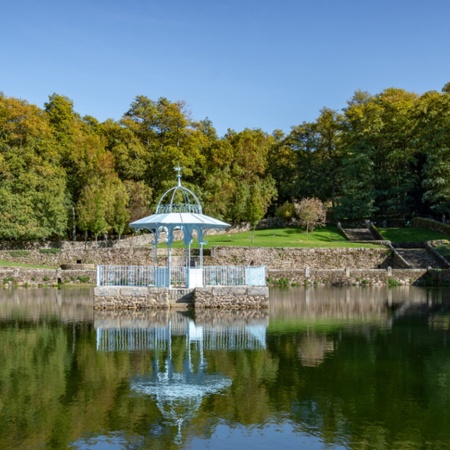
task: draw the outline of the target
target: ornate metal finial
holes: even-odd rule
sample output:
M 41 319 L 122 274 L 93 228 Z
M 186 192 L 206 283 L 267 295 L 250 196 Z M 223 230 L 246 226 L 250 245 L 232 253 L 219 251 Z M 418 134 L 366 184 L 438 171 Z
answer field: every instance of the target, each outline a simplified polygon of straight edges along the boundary
M 174 169 L 177 173 L 177 175 L 176 175 L 178 179 L 178 186 L 181 186 L 181 172 L 182 168 L 179 163 L 178 164 Z
M 179 163 L 174 169 L 177 173 L 177 177 L 178 181 L 177 186 L 174 187 L 165 192 L 160 199 L 156 209 L 156 214 L 169 213 L 189 213 L 202 214 L 202 209 L 199 201 L 196 195 L 189 189 L 181 185 L 181 172 L 182 168 Z

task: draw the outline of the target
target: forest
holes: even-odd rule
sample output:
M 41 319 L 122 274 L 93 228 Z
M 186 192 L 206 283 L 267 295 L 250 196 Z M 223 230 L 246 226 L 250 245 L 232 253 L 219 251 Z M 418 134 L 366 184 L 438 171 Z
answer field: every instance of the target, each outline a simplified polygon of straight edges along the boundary
M 292 126 L 288 134 L 276 129 L 271 134 L 260 129 L 229 130 L 219 137 L 210 119 L 194 120 L 184 102 L 161 98 L 152 100 L 142 95 L 137 96 L 119 121 L 109 119 L 102 122 L 91 116 L 81 116 L 74 109 L 73 101 L 63 95 L 52 94 L 42 108 L 21 99 L 9 97 L 0 92 L 0 240 L 74 239 L 79 235 L 95 238 L 106 233 L 119 236 L 130 232 L 128 223 L 152 213 L 160 196 L 177 182 L 174 166 L 181 164 L 184 185 L 194 191 L 202 203 L 204 213 L 234 224 L 246 222 L 254 226 L 264 217 L 280 216 L 285 219 L 289 206 L 306 198 L 319 198 L 326 207 L 328 223 L 378 218 L 447 217 L 450 205 L 450 82 L 439 91 L 430 91 L 421 95 L 396 88 L 389 88 L 376 95 L 357 90 L 341 111 L 323 107 L 315 121 Z

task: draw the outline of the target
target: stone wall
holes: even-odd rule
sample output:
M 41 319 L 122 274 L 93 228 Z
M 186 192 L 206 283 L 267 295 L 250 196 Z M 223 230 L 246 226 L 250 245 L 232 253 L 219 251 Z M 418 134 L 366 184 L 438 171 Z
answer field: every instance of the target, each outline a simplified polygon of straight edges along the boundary
M 170 308 L 168 289 L 160 288 L 154 288 L 150 289 L 146 287 L 102 287 L 94 288 L 94 309 L 132 309 L 155 308 Z
M 320 268 L 338 269 L 347 267 L 356 268 L 375 268 L 392 266 L 391 251 L 386 248 L 320 248 L 316 249 L 300 248 L 276 248 L 212 247 L 210 252 L 205 252 L 204 265 L 264 265 L 269 269 L 283 269 Z M 78 263 L 108 265 L 155 265 L 155 248 L 151 246 L 129 247 L 105 247 L 92 245 L 85 248 L 67 243 L 55 252 L 42 248 L 37 248 L 25 250 L 0 250 L 0 259 L 24 264 L 41 265 L 53 267 L 70 266 L 75 269 L 73 265 Z M 172 249 L 173 265 L 184 265 L 184 249 Z M 167 250 L 161 247 L 158 251 L 158 264 L 165 265 L 167 257 Z
M 5 287 L 10 286 L 50 286 L 59 285 L 96 284 L 96 270 L 84 270 L 38 269 L 16 268 L 10 269 L 0 269 L 0 285 Z
M 170 290 L 166 288 L 128 287 L 95 287 L 94 292 L 94 309 L 149 309 L 192 307 L 203 309 L 207 308 L 230 309 L 249 309 L 268 308 L 269 289 L 265 287 L 216 287 L 196 288 L 192 290 L 182 289 Z
M 211 257 L 205 257 L 205 265 L 247 265 L 251 262 L 255 265 L 264 265 L 269 269 L 283 270 L 288 269 L 304 269 L 308 267 L 312 269 L 319 269 L 323 268 L 332 269 L 350 268 L 371 269 L 390 266 L 391 251 L 386 248 L 277 248 L 211 247 Z
M 268 276 L 269 284 L 276 284 L 288 286 L 297 285 L 320 285 L 343 286 L 377 286 L 391 284 L 409 285 L 412 284 L 424 284 L 428 282 L 431 273 L 437 272 L 424 269 L 353 269 L 347 268 L 345 269 L 317 269 L 295 270 L 268 270 Z M 446 271 L 438 271 L 440 274 L 440 279 L 445 280 L 445 277 L 450 277 L 450 275 L 445 275 Z

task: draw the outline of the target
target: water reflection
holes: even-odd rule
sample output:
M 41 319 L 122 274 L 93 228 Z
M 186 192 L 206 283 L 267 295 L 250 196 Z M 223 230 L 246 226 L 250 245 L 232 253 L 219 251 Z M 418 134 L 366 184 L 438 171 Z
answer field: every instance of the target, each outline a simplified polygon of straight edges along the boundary
M 22 318 L 31 321 L 37 321 L 51 318 L 59 320 L 64 323 L 76 321 L 81 322 L 92 322 L 93 316 L 91 289 L 84 287 L 80 288 L 61 289 L 51 288 L 4 289 L 0 291 L 0 320 L 5 320 L 18 319 Z
M 110 352 L 123 351 L 152 350 L 151 359 L 152 370 L 150 374 L 132 378 L 131 383 L 132 391 L 153 397 L 168 426 L 176 427 L 177 431 L 175 443 L 182 443 L 182 430 L 196 414 L 205 398 L 229 388 L 232 383 L 231 378 L 219 373 L 208 372 L 205 351 L 235 351 L 264 349 L 266 344 L 267 312 L 248 311 L 235 312 L 204 312 L 193 318 L 190 314 L 173 311 L 143 311 L 139 312 L 123 311 L 96 311 L 94 323 L 97 337 L 97 350 Z M 177 368 L 174 359 L 173 337 L 183 337 L 185 342 L 181 366 Z
M 241 447 L 268 449 L 273 447 L 346 449 L 376 448 L 450 448 L 450 412 L 449 291 L 409 288 L 378 288 L 306 289 L 272 290 L 269 311 L 92 311 L 90 291 L 66 290 L 2 290 L 0 296 L 0 424 L 0 449 L 26 448 L 73 449 L 145 448 L 186 449 Z

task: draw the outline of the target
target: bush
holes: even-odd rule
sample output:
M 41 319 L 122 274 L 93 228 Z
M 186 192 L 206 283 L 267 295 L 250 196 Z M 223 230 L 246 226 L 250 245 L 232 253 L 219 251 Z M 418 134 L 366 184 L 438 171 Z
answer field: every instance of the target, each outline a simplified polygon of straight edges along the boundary
M 450 225 L 445 224 L 431 219 L 426 219 L 417 217 L 412 219 L 412 225 L 416 227 L 434 231 L 440 232 L 448 236 L 450 236 Z
M 90 279 L 90 277 L 88 276 L 78 276 L 77 279 L 82 283 L 89 283 Z

